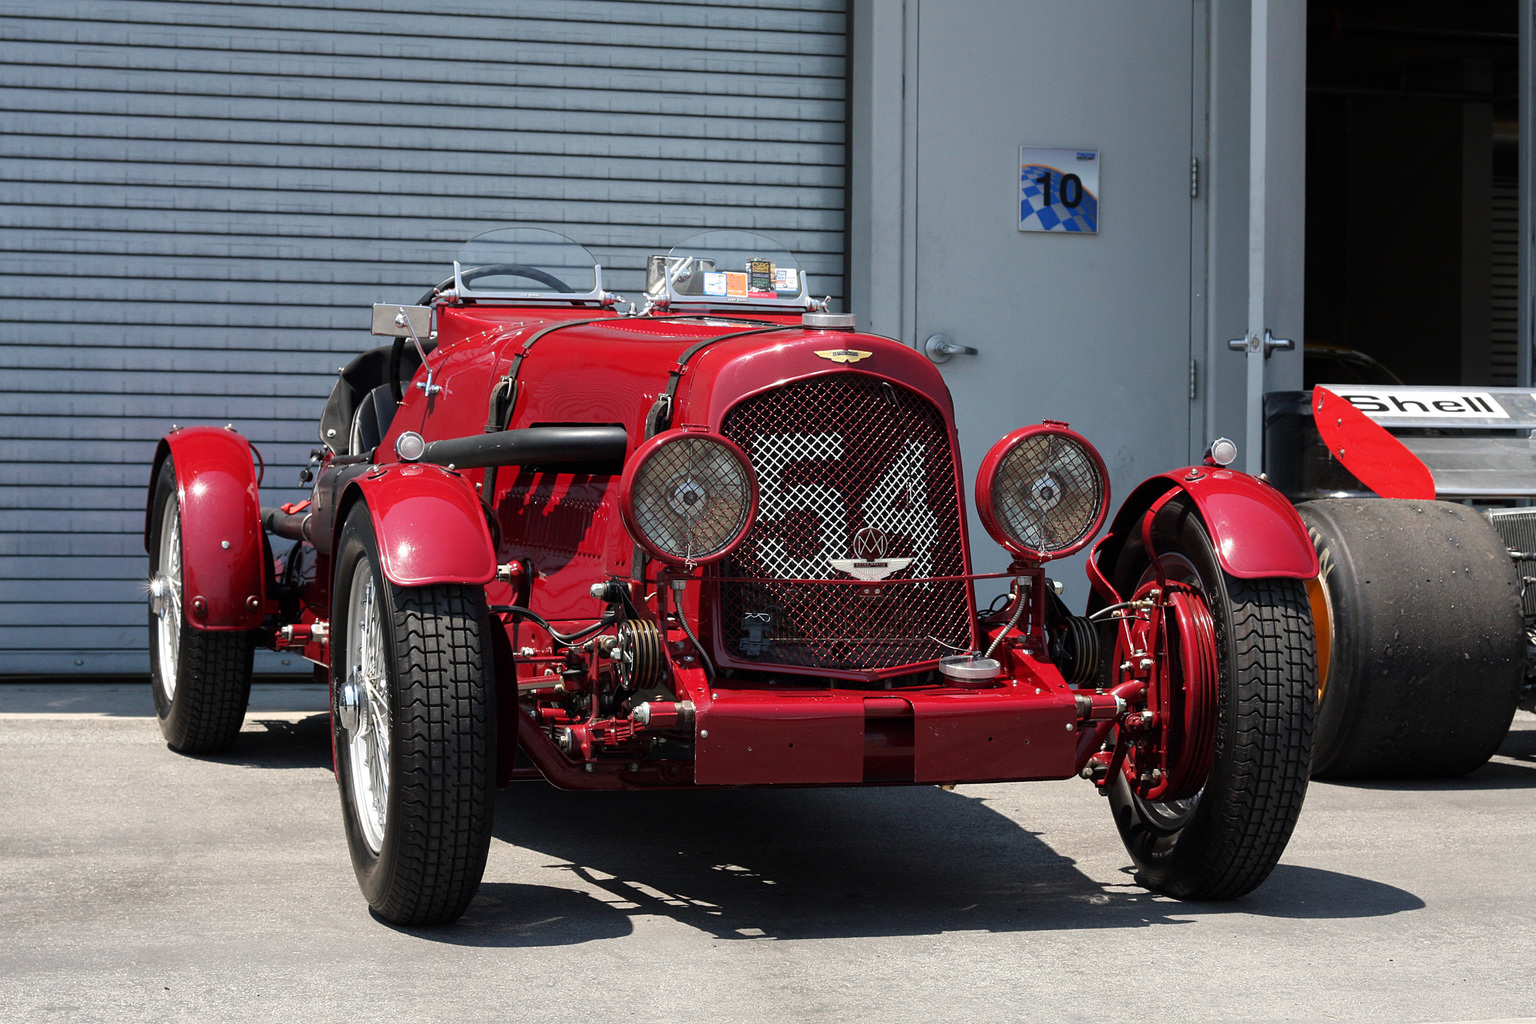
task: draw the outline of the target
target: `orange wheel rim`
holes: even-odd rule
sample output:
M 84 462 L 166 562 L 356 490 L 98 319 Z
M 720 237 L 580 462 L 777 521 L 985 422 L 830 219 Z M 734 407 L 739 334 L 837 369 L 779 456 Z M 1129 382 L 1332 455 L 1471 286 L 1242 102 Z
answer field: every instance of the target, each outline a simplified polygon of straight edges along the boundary
M 1317 686 L 1317 697 L 1320 705 L 1325 695 L 1331 662 L 1331 651 L 1333 636 L 1333 620 L 1330 596 L 1326 585 L 1319 577 L 1307 581 L 1306 585 L 1311 609 L 1316 641 L 1318 681 Z

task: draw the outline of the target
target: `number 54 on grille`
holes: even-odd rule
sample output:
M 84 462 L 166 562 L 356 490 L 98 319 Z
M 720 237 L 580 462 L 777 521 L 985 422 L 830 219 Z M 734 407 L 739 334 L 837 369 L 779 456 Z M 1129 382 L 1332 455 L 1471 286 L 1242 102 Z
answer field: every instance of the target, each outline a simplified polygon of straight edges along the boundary
M 342 817 L 356 874 L 367 901 L 390 922 L 450 922 L 464 911 L 483 876 L 496 787 L 534 778 L 568 789 L 927 784 L 1080 778 L 1103 791 L 1142 885 L 1179 898 L 1236 897 L 1263 882 L 1283 852 L 1305 796 L 1315 689 L 1314 644 L 1305 582 L 1318 571 L 1312 545 L 1290 504 L 1265 483 L 1227 468 L 1233 446 L 1217 442 L 1203 465 L 1173 469 L 1137 486 L 1112 517 L 1105 465 L 1089 441 L 1055 420 L 1024 426 L 998 441 L 977 469 L 972 494 L 986 532 L 1012 556 L 1005 573 L 978 574 L 973 566 L 951 398 L 936 368 L 915 349 L 855 330 L 852 317 L 826 311 L 794 258 L 766 237 L 709 231 L 628 271 L 645 289 L 632 304 L 611 293 L 587 250 L 551 232 L 507 227 L 471 239 L 447 278 L 414 304 L 375 306 L 373 332 L 390 340 L 343 367 L 321 418 L 303 502 L 261 507 L 261 459 L 233 428 L 177 428 L 161 441 L 152 470 L 146 523 L 154 697 L 168 745 L 187 754 L 225 749 L 241 730 L 255 646 L 300 653 L 329 687 Z M 1090 546 L 1091 600 L 1080 615 L 1067 608 L 1044 573 L 1050 562 Z M 975 599 L 982 578 L 1007 592 L 988 609 Z

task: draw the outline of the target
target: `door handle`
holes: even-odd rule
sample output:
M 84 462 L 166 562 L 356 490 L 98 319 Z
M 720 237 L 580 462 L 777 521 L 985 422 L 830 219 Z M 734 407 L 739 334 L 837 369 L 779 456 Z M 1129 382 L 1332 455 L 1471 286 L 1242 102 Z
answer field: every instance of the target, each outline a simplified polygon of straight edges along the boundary
M 946 335 L 942 334 L 935 334 L 928 338 L 924 344 L 924 350 L 928 357 L 935 363 L 942 363 L 948 361 L 952 356 L 961 354 L 970 355 L 978 354 L 978 350 L 974 347 L 959 345 Z
M 1276 338 L 1269 328 L 1265 328 L 1262 337 L 1256 334 L 1243 338 L 1229 340 L 1228 345 L 1230 350 L 1242 352 L 1258 352 L 1261 348 L 1266 359 L 1276 351 L 1287 351 L 1294 350 L 1296 344 L 1292 340 Z

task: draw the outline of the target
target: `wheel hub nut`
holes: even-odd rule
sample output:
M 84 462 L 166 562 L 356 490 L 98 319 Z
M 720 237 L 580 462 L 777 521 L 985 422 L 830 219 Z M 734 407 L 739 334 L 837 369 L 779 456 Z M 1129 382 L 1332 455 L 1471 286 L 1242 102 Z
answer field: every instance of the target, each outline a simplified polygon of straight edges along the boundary
M 166 577 L 162 575 L 157 575 L 150 581 L 149 590 L 150 607 L 153 613 L 157 615 L 163 614 L 166 608 L 170 591 L 170 587 Z
M 348 682 L 343 684 L 338 690 L 337 697 L 338 713 L 343 729 L 350 733 L 356 733 L 359 723 L 359 697 L 358 688 L 355 683 Z

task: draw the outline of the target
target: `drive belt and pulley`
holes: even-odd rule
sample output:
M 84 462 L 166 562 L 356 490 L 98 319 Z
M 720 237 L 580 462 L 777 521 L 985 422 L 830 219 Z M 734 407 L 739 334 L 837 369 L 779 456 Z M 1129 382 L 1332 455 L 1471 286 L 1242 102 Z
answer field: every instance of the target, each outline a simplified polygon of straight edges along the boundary
M 660 631 L 655 622 L 645 619 L 625 619 L 616 624 L 615 642 L 611 650 L 611 657 L 623 688 L 633 693 L 650 689 L 660 685 L 666 677 L 666 662 L 664 658 Z

